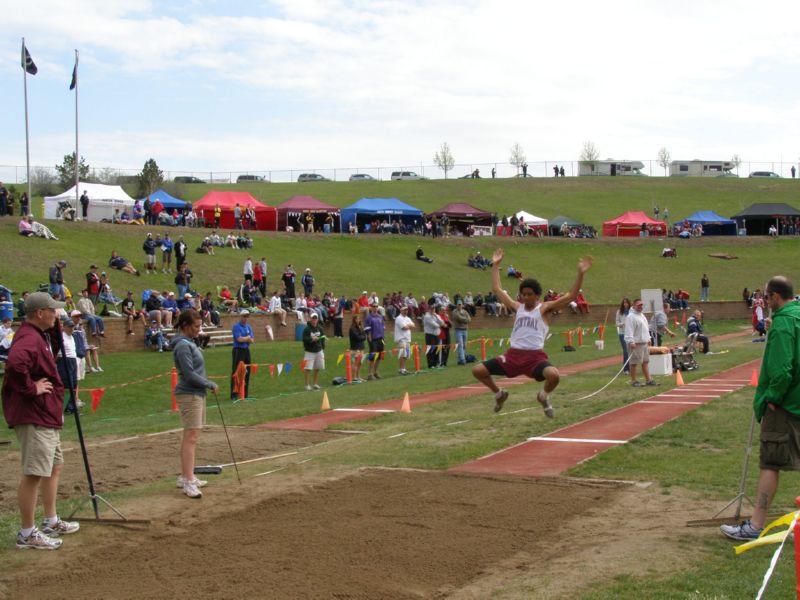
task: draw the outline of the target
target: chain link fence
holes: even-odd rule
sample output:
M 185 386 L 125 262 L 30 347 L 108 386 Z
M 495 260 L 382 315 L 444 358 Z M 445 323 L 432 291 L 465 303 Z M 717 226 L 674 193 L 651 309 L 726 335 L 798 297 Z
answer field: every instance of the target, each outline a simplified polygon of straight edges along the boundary
M 245 170 L 163 170 L 165 182 L 174 181 L 178 178 L 195 178 L 203 183 L 224 184 L 234 184 L 240 182 L 265 181 L 279 183 L 296 182 L 302 174 L 316 174 L 332 181 L 347 181 L 356 175 L 366 175 L 376 180 L 391 180 L 394 173 L 414 173 L 406 178 L 445 179 L 444 173 L 438 166 L 430 164 L 410 165 L 388 167 L 370 166 L 323 168 Z M 481 178 L 491 178 L 493 168 L 497 178 L 522 177 L 522 170 L 506 162 L 458 163 L 447 174 L 448 179 L 471 178 L 474 172 Z M 527 177 L 554 177 L 554 167 L 564 171 L 566 177 L 579 176 L 579 163 L 575 160 L 554 160 L 550 161 L 532 161 L 527 164 Z M 91 169 L 89 181 L 110 184 L 135 184 L 141 169 L 122 169 L 104 167 Z M 800 172 L 800 164 L 786 161 L 743 161 L 736 172 L 742 178 L 754 171 L 771 171 L 783 177 L 792 177 L 792 166 Z M 26 169 L 24 165 L 0 165 L 0 182 L 7 184 L 20 184 L 27 183 Z M 59 188 L 55 167 L 31 166 L 31 179 L 34 184 L 46 184 Z M 644 164 L 643 175 L 662 177 L 669 172 L 659 165 L 657 159 L 640 161 Z

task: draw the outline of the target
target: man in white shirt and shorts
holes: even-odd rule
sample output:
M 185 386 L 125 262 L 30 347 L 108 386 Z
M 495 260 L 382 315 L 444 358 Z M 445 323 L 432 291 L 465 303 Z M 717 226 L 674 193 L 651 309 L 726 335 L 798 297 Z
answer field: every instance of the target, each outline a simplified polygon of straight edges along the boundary
M 399 375 L 406 375 L 410 374 L 406 369 L 406 362 L 410 355 L 410 348 L 412 332 L 415 328 L 415 324 L 412 319 L 408 316 L 409 309 L 407 304 L 400 305 L 400 313 L 395 320 L 395 326 L 394 337 L 398 352 L 399 366 Z
M 592 265 L 592 257 L 585 257 L 579 261 L 576 279 L 569 292 L 554 301 L 540 302 L 542 290 L 541 285 L 537 280 L 530 278 L 523 280 L 519 286 L 520 302 L 513 300 L 501 286 L 500 267 L 504 254 L 503 249 L 497 249 L 493 255 L 492 276 L 494 292 L 502 304 L 515 313 L 515 322 L 512 330 L 510 346 L 506 353 L 477 365 L 472 370 L 473 376 L 494 392 L 495 412 L 499 412 L 508 396 L 508 392 L 499 388 L 493 380 L 492 375 L 503 375 L 509 378 L 524 375 L 544 383 L 543 389 L 537 394 L 537 399 L 542 406 L 547 417 L 554 418 L 554 411 L 549 401 L 549 396 L 559 383 L 560 377 L 557 368 L 550 364 L 543 349 L 549 328 L 551 315 L 567 306 L 577 295 L 583 284 L 584 275 Z

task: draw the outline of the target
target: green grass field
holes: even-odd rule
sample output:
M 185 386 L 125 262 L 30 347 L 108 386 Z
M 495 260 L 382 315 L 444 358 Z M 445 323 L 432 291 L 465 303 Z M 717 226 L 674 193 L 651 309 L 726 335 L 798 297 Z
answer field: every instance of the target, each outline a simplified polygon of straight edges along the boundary
M 704 239 L 678 243 L 678 260 L 660 259 L 661 240 L 424 240 L 425 252 L 437 260 L 430 266 L 412 259 L 418 238 L 377 236 L 344 237 L 257 233 L 254 257 L 267 256 L 272 283 L 285 263 L 314 268 L 319 289 L 354 295 L 364 289 L 383 291 L 400 289 L 426 295 L 433 291 L 488 291 L 490 274 L 465 267 L 466 254 L 476 248 L 487 254 L 497 245 L 505 246 L 508 262 L 552 288 L 563 290 L 571 284 L 579 255 L 592 254 L 596 261 L 584 284 L 590 302 L 612 302 L 648 287 L 686 288 L 696 296 L 703 271 L 711 276 L 711 299 L 739 300 L 742 287 L 759 288 L 771 274 L 783 273 L 798 282 L 797 239 Z M 342 207 L 362 196 L 396 196 L 429 211 L 451 201 L 466 201 L 501 213 L 522 208 L 548 218 L 561 213 L 598 223 L 625 210 L 667 205 L 675 218 L 705 208 L 729 215 L 757 200 L 793 203 L 796 196 L 792 181 L 576 178 L 560 180 L 470 180 L 318 185 L 274 184 L 237 185 L 273 205 L 295 194 L 309 194 Z M 743 389 L 713 402 L 574 469 L 569 476 L 655 481 L 663 492 L 723 505 L 736 494 L 751 410 L 752 389 Z M 334 467 L 370 465 L 444 469 L 554 428 L 538 410 L 500 419 L 492 413 L 489 394 L 416 408 L 411 415 L 389 415 L 357 423 L 366 434 L 344 438 L 334 451 L 314 453 L 318 464 Z M 112 248 L 140 264 L 144 229 L 96 224 L 53 224 L 59 242 L 23 239 L 16 235 L 16 219 L 0 218 L 0 282 L 20 292 L 47 280 L 47 268 L 60 257 L 68 260 L 67 284 L 78 290 L 90 262 L 105 263 Z M 710 528 L 704 545 L 679 549 L 693 557 L 691 568 L 665 576 L 643 573 L 602 583 L 581 598 L 752 598 L 769 561 L 769 548 L 734 557 L 731 545 Z M 322 395 L 302 392 L 300 344 L 290 342 L 256 343 L 252 354 L 258 363 L 293 362 L 294 371 L 272 379 L 263 367 L 250 384 L 253 401 L 233 404 L 227 399 L 227 382 L 223 380 L 220 398 L 228 426 L 247 425 L 318 412 Z M 90 440 L 177 428 L 179 419 L 170 409 L 168 376 L 145 383 L 108 390 L 97 412 L 84 411 L 83 425 Z M 578 400 L 606 383 L 616 370 L 605 367 L 566 378 L 554 397 L 560 427 L 650 395 L 647 389 L 633 389 L 620 379 L 591 399 Z M 384 365 L 385 380 L 327 390 L 333 407 L 345 407 L 471 383 L 467 368 L 454 366 L 405 378 L 397 377 L 394 358 Z M 172 365 L 170 354 L 140 352 L 103 355 L 104 374 L 89 374 L 84 387 L 105 387 L 168 372 Z M 222 283 L 238 283 L 245 252 L 221 249 L 216 257 L 190 255 L 197 290 L 204 291 Z M 688 382 L 760 357 L 764 347 L 745 336 L 720 343 L 712 349 L 729 352 L 701 357 L 702 369 L 685 375 Z M 574 353 L 561 353 L 559 328 L 546 348 L 557 366 L 620 353 L 614 334 L 610 334 L 602 354 L 589 345 Z M 111 282 L 119 296 L 126 289 L 173 288 L 170 275 L 134 277 L 113 271 Z M 786 551 L 767 597 L 784 599 L 794 592 L 793 553 Z M 784 475 L 774 509 L 791 511 L 799 480 L 795 473 Z M 227 376 L 230 368 L 230 348 L 218 348 L 205 352 L 209 374 Z M 344 371 L 335 361 L 345 347 L 340 340 L 330 340 L 324 382 Z M 529 405 L 533 386 L 512 387 L 509 409 Z M 710 335 L 740 330 L 746 323 L 719 321 L 706 324 Z M 0 514 L 2 538 L 10 541 L 17 515 Z M 501 321 L 498 329 L 482 332 L 489 338 L 507 337 L 510 323 Z M 110 495 L 120 501 L 149 492 L 139 488 Z M 200 232 L 171 230 L 185 235 L 191 249 L 198 245 Z M 184 186 L 190 200 L 203 195 L 207 186 Z M 738 260 L 724 261 L 707 256 L 716 252 L 735 254 Z M 75 440 L 74 425 L 69 421 L 64 438 Z M 756 469 L 751 468 L 748 493 L 753 494 Z M 208 422 L 217 423 L 216 407 L 211 408 Z M 609 535 L 625 523 L 611 523 Z M 8 430 L 3 430 L 0 439 L 13 439 Z
M 365 289 L 382 293 L 398 289 L 428 296 L 434 291 L 486 293 L 490 286 L 489 274 L 466 267 L 466 255 L 480 250 L 485 256 L 500 244 L 506 249 L 506 265 L 512 264 L 527 276 L 536 276 L 546 288 L 564 291 L 570 287 L 579 255 L 592 254 L 597 260 L 584 285 L 589 302 L 617 302 L 624 295 L 635 296 L 641 288 L 685 289 L 699 295 L 699 280 L 704 271 L 711 279 L 711 299 L 738 300 L 743 287 L 761 288 L 770 274 L 783 273 L 797 281 L 799 237 L 782 239 L 717 237 L 689 240 L 628 239 L 572 240 L 555 239 L 525 240 L 485 238 L 433 240 L 414 236 L 361 235 L 357 238 L 335 234 L 326 236 L 278 233 L 254 233 L 255 246 L 251 253 L 221 248 L 214 257 L 194 253 L 204 234 L 199 230 L 152 228 L 146 230 L 184 236 L 190 250 L 189 263 L 195 275 L 194 287 L 200 291 L 213 290 L 217 284 L 238 284 L 245 254 L 267 258 L 270 270 L 268 285 L 275 286 L 285 265 L 291 262 L 298 271 L 310 266 L 316 275 L 318 292 L 328 290 L 353 296 Z M 466 201 L 504 215 L 522 209 L 549 218 L 561 213 L 600 227 L 603 220 L 636 208 L 650 213 L 653 204 L 669 207 L 673 220 L 703 208 L 728 216 L 757 201 L 796 202 L 797 190 L 792 180 L 629 178 L 532 179 L 423 181 L 313 184 L 254 184 L 230 185 L 226 188 L 252 191 L 258 198 L 275 205 L 297 194 L 310 194 L 338 206 L 345 206 L 363 196 L 396 196 L 428 211 L 454 201 Z M 112 248 L 142 268 L 144 227 L 50 222 L 59 242 L 21 239 L 16 233 L 16 219 L 3 217 L 0 221 L 0 281 L 17 292 L 47 281 L 47 270 L 55 260 L 63 258 L 70 262 L 66 275 L 69 287 L 80 289 L 89 264 L 106 265 Z M 116 272 L 111 273 L 111 284 L 118 295 L 130 288 L 138 294 L 145 286 L 164 288 L 173 287 L 173 276 L 159 274 L 143 279 Z M 187 199 L 196 200 L 210 189 L 222 189 L 227 186 L 183 186 Z M 413 260 L 419 242 L 435 262 L 429 265 Z M 666 245 L 678 247 L 678 260 L 661 259 L 661 249 Z M 733 262 L 708 256 L 719 253 L 737 256 Z

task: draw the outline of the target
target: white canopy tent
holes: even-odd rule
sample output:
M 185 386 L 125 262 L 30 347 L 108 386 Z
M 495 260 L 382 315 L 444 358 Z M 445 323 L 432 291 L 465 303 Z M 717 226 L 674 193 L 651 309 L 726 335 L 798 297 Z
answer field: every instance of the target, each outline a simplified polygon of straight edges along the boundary
M 111 221 L 116 209 L 120 209 L 120 213 L 126 208 L 130 210 L 136 201 L 126 194 L 124 190 L 118 185 L 107 185 L 81 182 L 79 188 L 79 196 L 86 192 L 89 198 L 89 205 L 87 215 L 87 221 L 98 222 L 104 220 Z M 74 208 L 76 201 L 75 185 L 72 188 L 58 195 L 44 198 L 44 219 L 56 219 L 60 202 L 69 201 Z M 79 217 L 82 213 L 80 205 L 78 204 L 76 213 Z
M 522 220 L 528 225 L 531 226 L 548 226 L 548 220 L 536 216 L 529 213 L 525 211 L 518 211 L 515 216 L 519 219 Z

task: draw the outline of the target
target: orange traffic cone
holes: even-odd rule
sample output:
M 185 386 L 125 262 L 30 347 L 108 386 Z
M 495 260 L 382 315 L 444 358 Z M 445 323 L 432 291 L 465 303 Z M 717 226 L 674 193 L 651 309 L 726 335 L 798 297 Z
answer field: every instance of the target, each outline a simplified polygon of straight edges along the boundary
M 331 409 L 328 397 L 327 392 L 324 392 L 323 395 L 321 409 L 323 411 L 329 410 Z
M 680 369 L 676 369 L 676 386 L 682 386 L 685 384 L 684 383 Z
M 402 404 L 400 410 L 401 413 L 411 413 L 410 401 L 408 392 L 406 392 L 404 396 Z
M 753 387 L 757 387 L 758 385 L 758 374 L 757 372 L 754 368 L 751 375 L 750 383 L 749 385 Z

